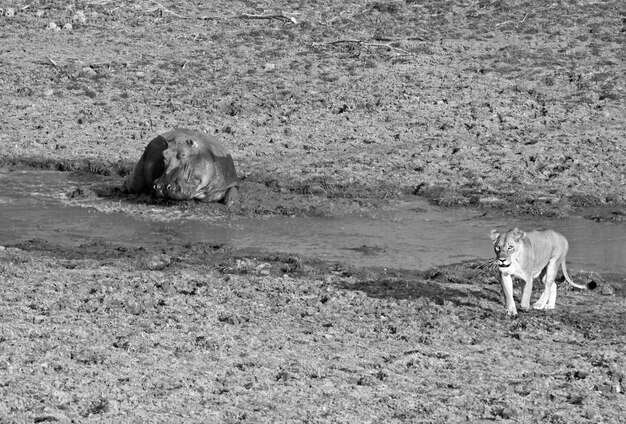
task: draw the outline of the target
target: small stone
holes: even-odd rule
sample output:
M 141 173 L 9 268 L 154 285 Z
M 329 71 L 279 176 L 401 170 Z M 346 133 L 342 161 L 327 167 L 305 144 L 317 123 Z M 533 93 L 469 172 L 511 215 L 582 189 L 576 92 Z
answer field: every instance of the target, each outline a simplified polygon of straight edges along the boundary
M 131 301 L 127 302 L 126 307 L 127 312 L 133 315 L 140 315 L 144 312 L 145 308 L 140 304 L 134 301 Z
M 15 16 L 15 9 L 13 8 L 7 8 L 4 13 L 5 17 L 11 17 Z
M 508 408 L 504 408 L 502 412 L 502 417 L 508 419 L 509 419 L 515 416 L 516 415 L 516 411 L 512 408 L 506 407 Z
M 66 23 L 65 25 L 64 23 L 63 30 L 70 31 L 74 28 L 73 27 L 71 23 Z
M 97 76 L 97 73 L 93 68 L 89 67 L 83 67 L 81 71 L 82 74 L 86 76 L 91 77 Z
M 80 22 L 78 23 L 85 24 L 86 22 L 86 17 L 84 13 L 85 12 L 79 11 L 71 17 L 74 22 Z
M 496 411 L 496 415 L 506 419 L 510 419 L 515 416 L 517 415 L 517 411 L 513 408 L 509 407 L 504 407 L 506 408 L 501 408 L 497 410 Z
M 577 370 L 576 372 L 575 370 L 574 377 L 577 379 L 585 379 L 589 374 L 589 372 L 581 370 Z
M 369 375 L 365 375 L 367 376 L 361 376 L 357 382 L 357 385 L 362 386 L 367 386 L 371 387 L 376 385 L 377 384 L 376 380 L 373 376 Z

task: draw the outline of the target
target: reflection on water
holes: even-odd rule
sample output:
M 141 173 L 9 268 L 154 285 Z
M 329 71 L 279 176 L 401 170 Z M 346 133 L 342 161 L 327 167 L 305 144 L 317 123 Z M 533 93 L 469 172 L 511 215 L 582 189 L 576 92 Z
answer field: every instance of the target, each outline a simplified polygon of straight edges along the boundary
M 594 222 L 580 218 L 549 220 L 538 218 L 515 220 L 481 218 L 481 211 L 469 209 L 443 209 L 431 206 L 422 200 L 401 201 L 365 216 L 350 215 L 327 217 L 224 218 L 212 221 L 186 219 L 182 216 L 170 216 L 167 207 L 156 206 L 140 218 L 128 213 L 103 213 L 94 208 L 79 206 L 68 206 L 64 194 L 87 178 L 95 180 L 102 177 L 64 173 L 28 171 L 0 174 L 0 246 L 39 237 L 60 244 L 76 244 L 94 240 L 102 240 L 128 245 L 199 242 L 227 243 L 236 248 L 253 248 L 265 251 L 294 253 L 334 261 L 343 261 L 358 266 L 381 266 L 393 268 L 419 269 L 477 258 L 488 258 L 494 256 L 488 233 L 493 228 L 504 230 L 516 225 L 528 230 L 548 226 L 566 235 L 571 245 L 567 263 L 571 269 L 604 272 L 626 273 L 626 225 Z M 124 210 L 123 205 L 118 205 L 117 209 Z

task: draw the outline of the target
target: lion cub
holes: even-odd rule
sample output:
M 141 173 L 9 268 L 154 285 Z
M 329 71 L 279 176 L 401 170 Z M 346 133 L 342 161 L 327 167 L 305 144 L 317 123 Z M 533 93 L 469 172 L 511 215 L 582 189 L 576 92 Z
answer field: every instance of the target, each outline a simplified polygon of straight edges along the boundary
M 516 227 L 503 234 L 494 229 L 490 232 L 490 236 L 494 243 L 494 248 L 501 277 L 507 315 L 515 317 L 517 312 L 513 297 L 513 288 L 512 277 L 517 277 L 525 281 L 521 303 L 521 309 L 528 310 L 534 278 L 541 276 L 545 286 L 544 291 L 539 300 L 532 306 L 536 309 L 554 309 L 557 292 L 557 287 L 555 280 L 559 266 L 561 266 L 563 274 L 568 283 L 575 287 L 583 289 L 593 289 L 597 286 L 595 282 L 591 282 L 586 286 L 577 284 L 573 282 L 567 272 L 565 261 L 568 250 L 568 241 L 564 236 L 553 230 L 543 230 L 526 232 Z

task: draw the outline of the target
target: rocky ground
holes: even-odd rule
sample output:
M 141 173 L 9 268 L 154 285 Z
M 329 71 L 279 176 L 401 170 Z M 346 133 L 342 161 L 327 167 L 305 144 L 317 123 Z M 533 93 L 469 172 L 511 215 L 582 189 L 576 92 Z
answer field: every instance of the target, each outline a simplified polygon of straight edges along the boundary
M 581 206 L 599 208 L 593 219 L 620 221 L 625 214 L 626 4 L 620 0 L 578 1 L 304 1 L 125 2 L 104 0 L 76 2 L 0 1 L 1 169 L 34 168 L 87 171 L 111 176 L 111 182 L 127 174 L 153 135 L 183 126 L 216 134 L 232 154 L 242 178 L 242 203 L 230 212 L 219 206 L 206 207 L 207 214 L 330 214 L 329 202 L 351 208 L 375 207 L 391 197 L 418 193 L 441 205 L 469 205 L 516 214 L 569 214 Z M 220 245 L 144 246 L 137 249 L 94 243 L 71 249 L 36 240 L 0 248 L 0 422 L 530 422 L 571 423 L 624 422 L 625 277 L 575 273 L 575 281 L 598 280 L 598 291 L 583 292 L 560 285 L 556 311 L 522 313 L 517 321 L 504 318 L 497 276 L 487 263 L 467 263 L 415 273 L 399 270 L 358 269 L 265 252 L 237 252 Z M 68 194 L 128 198 L 113 186 Z

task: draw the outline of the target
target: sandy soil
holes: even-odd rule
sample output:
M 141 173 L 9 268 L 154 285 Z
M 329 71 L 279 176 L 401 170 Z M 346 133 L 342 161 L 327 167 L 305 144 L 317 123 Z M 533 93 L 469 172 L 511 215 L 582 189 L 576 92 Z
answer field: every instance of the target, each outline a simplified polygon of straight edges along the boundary
M 624 217 L 626 114 L 626 4 L 622 1 L 328 1 L 286 2 L 215 1 L 211 2 L 101 1 L 17 1 L 0 3 L 1 166 L 81 170 L 109 175 L 114 182 L 128 172 L 152 136 L 179 126 L 215 133 L 231 152 L 242 177 L 242 202 L 237 208 L 207 207 L 207 214 L 329 214 L 328 202 L 350 208 L 375 207 L 389 197 L 419 193 L 442 205 L 471 205 L 508 213 L 568 214 L 583 206 L 602 207 L 593 219 Z M 467 263 L 414 274 L 396 270 L 359 269 L 260 252 L 233 252 L 226 246 L 203 245 L 126 247 L 91 243 L 74 250 L 38 241 L 0 248 L 0 423 L 45 422 L 530 422 L 569 423 L 626 422 L 624 389 L 626 328 L 624 277 L 577 273 L 574 280 L 596 279 L 601 287 L 592 293 L 561 287 L 556 311 L 525 313 L 513 321 L 504 318 L 497 275 L 484 264 Z M 127 197 L 114 187 L 70 194 Z

